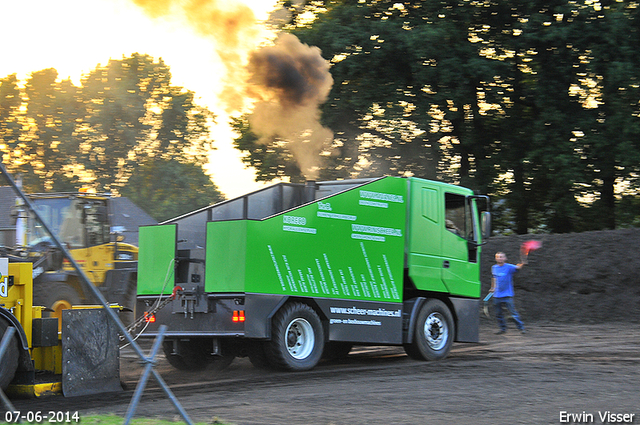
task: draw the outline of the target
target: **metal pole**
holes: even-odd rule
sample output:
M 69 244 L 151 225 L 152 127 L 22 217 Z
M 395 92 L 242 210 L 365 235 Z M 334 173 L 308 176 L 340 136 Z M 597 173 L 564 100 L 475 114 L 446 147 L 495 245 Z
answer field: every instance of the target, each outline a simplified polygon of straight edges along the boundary
M 187 424 L 193 425 L 186 412 L 182 409 L 174 395 L 169 391 L 167 391 L 167 387 L 163 380 L 157 372 L 152 368 L 155 364 L 155 358 L 162 344 L 167 327 L 166 325 L 161 325 L 159 329 L 158 335 L 155 340 L 149 356 L 143 360 L 146 364 L 144 372 L 139 381 L 125 417 L 124 425 L 128 425 L 132 419 L 149 378 L 149 374 L 152 373 L 167 395 L 174 403 Z
M 173 403 L 176 408 L 185 421 L 189 425 L 193 425 L 193 423 L 185 410 L 183 409 L 178 400 L 175 396 L 170 390 L 157 370 L 151 368 L 151 373 L 152 373 L 164 392 Z
M 8 182 L 22 199 L 28 208 L 42 225 L 45 230 L 50 236 L 56 247 L 62 252 L 64 256 L 72 265 L 78 274 L 85 287 L 99 300 L 101 305 L 104 307 L 107 314 L 114 322 L 141 360 L 145 362 L 146 356 L 134 339 L 130 334 L 115 312 L 109 307 L 108 302 L 102 294 L 91 282 L 75 260 L 66 248 L 52 231 L 47 224 L 40 216 L 31 201 L 16 184 L 5 168 L 0 155 L 0 170 Z M 177 409 L 182 413 L 184 411 L 175 397 L 170 397 Z M 168 395 L 171 392 L 163 380 L 158 381 Z M 188 417 L 185 412 L 183 416 L 190 424 Z M 160 376 L 155 374 L 153 376 Z
M 144 371 L 137 385 L 133 396 L 125 417 L 124 425 L 128 425 L 133 416 L 146 385 L 148 381 L 149 375 L 154 364 L 155 358 L 163 340 L 166 329 L 166 324 L 159 327 L 159 333 L 154 342 L 149 357 L 145 357 L 144 362 L 146 363 Z
M 7 329 L 0 343 L 0 363 L 5 353 L 13 336 L 16 331 L 14 327 L 10 325 Z M 0 397 L 7 411 L 15 412 L 16 410 L 7 397 L 2 389 L 0 387 Z M 20 420 L 18 417 L 18 423 Z

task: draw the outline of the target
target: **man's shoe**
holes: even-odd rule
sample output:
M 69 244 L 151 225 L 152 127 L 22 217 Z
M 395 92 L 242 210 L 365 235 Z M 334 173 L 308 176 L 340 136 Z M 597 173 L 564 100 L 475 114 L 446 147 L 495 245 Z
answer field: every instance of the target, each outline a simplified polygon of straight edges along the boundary
M 526 334 L 526 330 L 524 329 L 522 329 L 520 330 L 521 334 Z

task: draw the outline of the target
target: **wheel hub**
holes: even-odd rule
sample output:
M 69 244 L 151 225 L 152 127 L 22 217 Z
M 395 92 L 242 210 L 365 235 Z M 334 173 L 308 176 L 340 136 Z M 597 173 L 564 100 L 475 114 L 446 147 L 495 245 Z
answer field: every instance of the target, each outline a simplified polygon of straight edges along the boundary
M 310 323 L 306 320 L 302 318 L 296 318 L 288 325 L 286 333 L 287 343 L 287 350 L 292 357 L 299 360 L 307 358 L 312 353 L 315 343 L 313 329 Z
M 440 313 L 434 312 L 428 316 L 425 322 L 424 331 L 426 340 L 430 348 L 434 350 L 440 350 L 445 346 L 448 339 L 448 330 L 444 318 Z
M 73 305 L 68 300 L 62 299 L 54 302 L 54 303 L 51 307 L 52 311 L 49 317 L 54 317 L 58 319 L 58 331 L 60 332 L 62 328 L 61 322 L 62 318 L 62 311 L 66 309 L 70 309 Z

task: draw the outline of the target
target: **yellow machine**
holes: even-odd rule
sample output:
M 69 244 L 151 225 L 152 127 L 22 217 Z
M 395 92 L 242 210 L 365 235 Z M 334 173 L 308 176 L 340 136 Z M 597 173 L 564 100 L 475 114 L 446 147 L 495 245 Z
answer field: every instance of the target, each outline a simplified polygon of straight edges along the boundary
M 8 349 L 0 363 L 0 385 L 4 391 L 14 378 L 19 378 L 15 381 L 23 383 L 16 385 L 13 391 L 32 393 L 37 396 L 53 392 L 60 392 L 61 388 L 60 382 L 53 381 L 35 385 L 35 371 L 48 372 L 51 376 L 62 374 L 62 362 L 61 343 L 59 338 L 57 320 L 53 318 L 42 318 L 43 306 L 33 306 L 32 264 L 28 263 L 8 263 L 8 259 L 0 259 L 0 270 L 2 274 L 0 286 L 0 335 L 4 333 L 9 326 L 14 326 L 17 331 L 16 335 L 10 343 Z
M 109 195 L 85 193 L 49 193 L 27 195 L 33 203 L 38 213 L 59 240 L 63 243 L 94 285 L 99 288 L 107 300 L 133 309 L 135 296 L 138 248 L 133 245 L 121 242 L 124 238 L 113 224 L 113 199 Z M 21 258 L 34 264 L 34 303 L 47 307 L 47 315 L 60 318 L 62 310 L 78 304 L 92 304 L 96 302 L 86 291 L 72 266 L 54 246 L 49 235 L 44 231 L 42 224 L 24 212 L 17 211 L 18 228 L 25 233 L 17 236 L 23 240 Z
M 9 263 L 7 258 L 0 258 L 0 336 L 0 340 L 11 325 L 16 331 L 0 363 L 0 387 L 11 395 L 32 397 L 62 392 L 66 395 L 79 395 L 120 389 L 119 374 L 118 334 L 115 326 L 108 320 L 102 307 L 90 306 L 75 307 L 64 312 L 61 319 L 65 325 L 63 330 L 59 331 L 58 318 L 41 317 L 45 307 L 33 305 L 32 263 Z

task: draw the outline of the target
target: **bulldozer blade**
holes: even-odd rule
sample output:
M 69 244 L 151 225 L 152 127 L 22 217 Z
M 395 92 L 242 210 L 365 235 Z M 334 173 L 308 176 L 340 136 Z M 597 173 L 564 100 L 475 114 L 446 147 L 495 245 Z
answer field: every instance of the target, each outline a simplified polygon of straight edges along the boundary
M 66 397 L 121 391 L 119 364 L 119 349 L 118 328 L 108 316 L 106 311 L 102 308 L 90 308 L 86 309 L 70 309 L 62 311 L 62 393 Z

